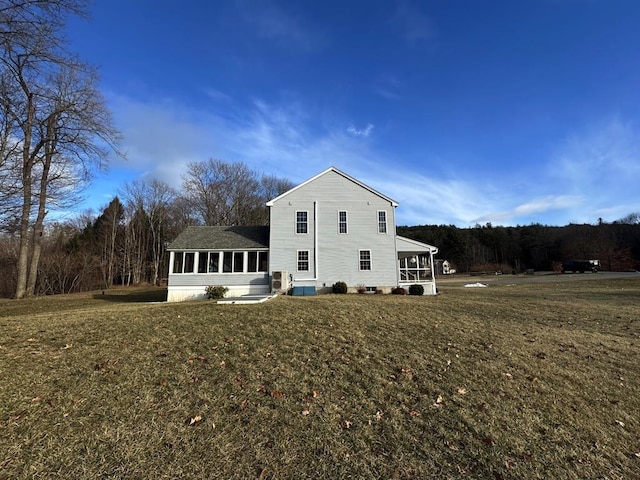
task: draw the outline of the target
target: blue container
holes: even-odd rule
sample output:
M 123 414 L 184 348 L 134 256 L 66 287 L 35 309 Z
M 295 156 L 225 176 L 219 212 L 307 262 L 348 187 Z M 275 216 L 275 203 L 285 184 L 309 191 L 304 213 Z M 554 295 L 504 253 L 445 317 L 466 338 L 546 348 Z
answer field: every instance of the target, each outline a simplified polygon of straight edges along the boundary
M 316 295 L 316 288 L 312 286 L 295 286 L 292 290 L 292 295 L 295 296 L 311 296 Z

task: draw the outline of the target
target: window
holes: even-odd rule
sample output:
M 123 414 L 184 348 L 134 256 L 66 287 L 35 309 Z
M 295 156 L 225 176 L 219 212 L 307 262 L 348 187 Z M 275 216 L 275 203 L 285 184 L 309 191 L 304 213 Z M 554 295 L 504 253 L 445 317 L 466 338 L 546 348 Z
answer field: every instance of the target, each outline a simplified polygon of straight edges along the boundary
M 195 263 L 196 253 L 194 252 L 175 252 L 174 255 L 173 268 L 172 273 L 194 273 L 196 265 Z M 206 253 L 202 254 L 206 257 Z
M 261 272 L 267 272 L 268 270 L 268 252 L 262 251 L 263 252 L 258 252 L 258 271 Z
M 254 251 L 248 251 L 247 254 L 247 272 L 266 272 L 268 268 L 268 252 L 262 251 L 258 252 Z
M 371 251 L 369 250 L 360 250 L 359 255 L 359 268 L 362 272 L 363 270 L 370 271 L 371 269 Z
M 296 233 L 301 234 L 308 234 L 308 211 L 296 211 Z
M 309 253 L 308 249 L 303 251 L 298 251 L 297 254 L 297 270 L 300 271 L 309 271 Z
M 233 272 L 238 273 L 240 273 L 244 271 L 244 252 L 234 252 L 233 255 Z
M 219 271 L 219 256 L 220 258 L 219 252 L 211 252 L 209 255 L 209 259 L 208 272 L 211 273 L 218 273 Z
M 206 252 L 199 252 L 198 257 L 198 273 L 207 273 L 208 257 L 208 253 Z
M 183 261 L 183 257 L 184 253 L 182 252 L 175 252 L 174 254 L 173 273 L 182 273 Z
M 228 273 L 232 272 L 232 268 L 233 252 L 223 252 L 223 271 L 224 273 Z
M 258 252 L 255 252 L 251 251 L 247 253 L 247 271 L 250 272 L 256 272 L 257 270 L 257 262 Z
M 347 234 L 347 212 L 345 211 L 339 211 L 338 214 L 338 233 L 341 234 Z
M 185 252 L 184 259 L 184 268 L 183 273 L 192 273 L 194 272 L 194 268 L 195 254 L 194 252 Z
M 378 233 L 382 234 L 386 234 L 387 232 L 387 226 L 386 211 L 378 211 Z
M 404 282 L 415 282 L 428 281 L 432 280 L 432 271 L 430 259 L 430 256 L 426 254 L 419 254 L 413 256 L 401 258 L 399 262 L 400 264 L 400 280 Z

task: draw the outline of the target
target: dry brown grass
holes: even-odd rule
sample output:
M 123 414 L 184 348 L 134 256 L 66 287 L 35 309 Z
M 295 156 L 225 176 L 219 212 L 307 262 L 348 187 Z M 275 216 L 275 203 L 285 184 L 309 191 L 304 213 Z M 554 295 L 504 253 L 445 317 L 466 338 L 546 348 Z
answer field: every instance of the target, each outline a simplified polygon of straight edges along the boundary
M 114 293 L 0 302 L 0 478 L 552 478 L 556 479 L 637 478 L 640 470 L 640 279 L 594 281 L 489 287 L 483 290 L 444 285 L 438 297 L 402 297 L 387 295 L 356 295 L 279 298 L 260 305 L 218 305 L 206 302 L 176 304 L 142 303 L 144 292 L 118 291 Z

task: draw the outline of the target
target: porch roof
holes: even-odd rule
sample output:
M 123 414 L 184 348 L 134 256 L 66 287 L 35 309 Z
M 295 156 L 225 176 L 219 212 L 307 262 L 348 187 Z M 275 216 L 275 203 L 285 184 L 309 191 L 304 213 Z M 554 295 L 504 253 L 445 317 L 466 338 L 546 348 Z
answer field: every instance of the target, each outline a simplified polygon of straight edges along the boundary
M 437 247 L 404 237 L 400 236 L 396 236 L 396 246 L 398 254 L 421 254 L 430 253 L 435 255 L 438 251 Z
M 166 248 L 169 250 L 208 250 L 241 249 L 245 250 L 250 249 L 267 249 L 269 246 L 269 226 L 189 226 Z

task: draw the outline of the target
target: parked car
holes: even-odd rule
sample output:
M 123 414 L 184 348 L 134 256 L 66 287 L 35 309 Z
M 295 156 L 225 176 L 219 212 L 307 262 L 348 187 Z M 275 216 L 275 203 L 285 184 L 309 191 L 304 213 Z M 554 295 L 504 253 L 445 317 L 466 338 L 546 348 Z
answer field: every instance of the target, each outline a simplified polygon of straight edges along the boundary
M 587 271 L 595 273 L 598 271 L 599 261 L 595 260 L 567 260 L 562 263 L 562 273 L 573 272 L 585 273 Z

